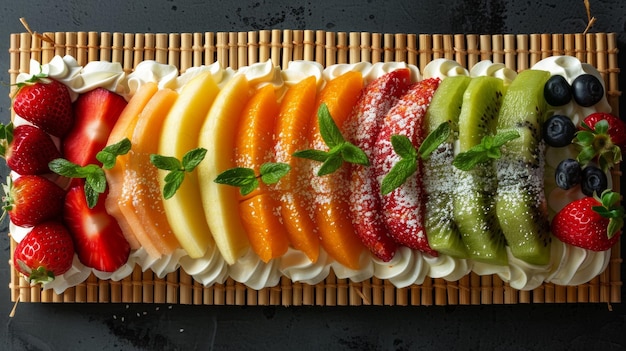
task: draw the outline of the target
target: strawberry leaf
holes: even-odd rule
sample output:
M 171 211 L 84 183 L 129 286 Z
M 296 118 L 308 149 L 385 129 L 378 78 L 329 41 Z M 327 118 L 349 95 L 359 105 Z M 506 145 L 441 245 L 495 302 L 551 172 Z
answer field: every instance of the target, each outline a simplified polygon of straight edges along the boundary
M 187 172 L 192 172 L 204 158 L 207 150 L 203 148 L 196 148 L 186 152 L 181 161 L 174 157 L 155 154 L 150 154 L 150 162 L 157 168 L 165 171 L 169 171 L 164 178 L 165 184 L 163 190 L 163 196 L 165 199 L 169 199 L 174 196 L 177 191 L 181 186 Z
M 395 189 L 399 187 L 413 174 L 417 171 L 417 161 L 415 157 L 411 157 L 407 158 L 403 158 L 396 163 L 392 168 L 388 174 L 384 177 L 381 183 L 381 193 L 384 195 L 388 194 Z
M 443 122 L 434 130 L 427 136 L 418 149 L 418 153 L 422 159 L 428 159 L 431 153 L 437 149 L 442 143 L 448 139 L 451 133 L 451 128 L 449 122 Z

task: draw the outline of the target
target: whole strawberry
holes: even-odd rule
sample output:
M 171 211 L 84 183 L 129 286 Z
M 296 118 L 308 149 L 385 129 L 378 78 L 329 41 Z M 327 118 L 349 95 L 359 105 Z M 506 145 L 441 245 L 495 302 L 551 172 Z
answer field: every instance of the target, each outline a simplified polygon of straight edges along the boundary
M 24 175 L 12 181 L 9 177 L 8 184 L 4 186 L 5 195 L 4 200 L 4 209 L 14 224 L 23 227 L 31 227 L 48 220 L 59 218 L 62 214 L 65 192 L 63 189 L 53 182 L 43 177 L 35 175 Z
M 61 153 L 49 135 L 42 130 L 31 125 L 21 125 L 14 128 L 11 122 L 7 125 L 0 125 L 0 155 L 4 156 L 10 169 L 21 175 L 26 175 L 50 173 L 48 163 L 54 159 L 61 157 Z
M 623 207 L 617 205 L 620 195 L 607 189 L 600 197 L 586 197 L 572 202 L 563 208 L 554 218 L 551 225 L 552 233 L 563 242 L 586 249 L 596 251 L 604 251 L 609 249 L 616 243 L 619 238 L 623 224 L 624 211 Z
M 57 222 L 46 222 L 35 226 L 17 245 L 13 257 L 13 261 L 14 267 L 32 283 L 43 283 L 52 281 L 55 277 L 63 274 L 71 268 L 74 255 L 74 248 L 71 236 L 65 226 Z
M 34 78 L 24 83 L 20 83 L 13 102 L 13 108 L 16 114 L 48 133 L 54 136 L 63 137 L 69 132 L 73 124 L 73 115 L 71 98 L 67 87 L 58 81 L 46 77 L 35 76 Z
M 626 124 L 617 117 L 608 113 L 599 112 L 593 113 L 586 117 L 581 124 L 581 130 L 576 134 L 575 143 L 581 147 L 578 160 L 581 164 L 586 165 L 591 161 L 596 159 L 601 168 L 606 171 L 621 161 L 621 154 L 623 149 L 626 149 Z

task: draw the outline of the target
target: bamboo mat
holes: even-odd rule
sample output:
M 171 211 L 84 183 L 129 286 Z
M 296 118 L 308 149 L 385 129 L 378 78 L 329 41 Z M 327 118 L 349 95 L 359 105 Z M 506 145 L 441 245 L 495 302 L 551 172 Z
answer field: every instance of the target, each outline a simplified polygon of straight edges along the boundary
M 136 33 L 59 32 L 36 35 L 28 33 L 12 34 L 10 40 L 10 79 L 13 84 L 19 72 L 28 72 L 31 58 L 46 63 L 56 55 L 73 55 L 81 65 L 94 60 L 120 62 L 126 72 L 130 72 L 141 61 L 152 60 L 177 66 L 183 72 L 190 67 L 218 62 L 235 69 L 252 63 L 270 60 L 286 69 L 289 61 L 302 59 L 316 61 L 326 66 L 337 63 L 403 61 L 423 69 L 428 62 L 436 58 L 450 58 L 469 68 L 483 59 L 504 63 L 507 67 L 519 71 L 526 69 L 543 58 L 556 55 L 570 55 L 596 66 L 606 83 L 608 100 L 615 114 L 619 115 L 618 106 L 619 91 L 618 80 L 617 37 L 615 33 L 569 34 L 490 35 L 388 34 L 360 32 L 333 32 L 306 30 L 266 30 L 247 32 L 172 33 L 168 34 Z M 479 276 L 473 273 L 455 282 L 427 278 L 423 284 L 399 289 L 387 281 L 374 278 L 358 283 L 336 278 L 332 273 L 324 282 L 313 286 L 282 279 L 277 286 L 256 291 L 230 280 L 224 283 L 205 288 L 181 269 L 160 280 L 151 271 L 143 272 L 137 267 L 130 277 L 118 282 L 98 279 L 93 275 L 85 282 L 58 295 L 49 290 L 42 291 L 38 286 L 32 287 L 12 269 L 10 287 L 12 301 L 30 302 L 157 303 L 182 304 L 230 305 L 443 305 L 542 303 L 576 303 L 621 302 L 620 243 L 614 247 L 608 268 L 602 274 L 585 284 L 570 287 L 545 284 L 532 291 L 519 291 L 511 288 L 497 276 Z M 620 175 L 616 173 L 614 184 L 618 184 Z M 16 244 L 11 239 L 11 254 Z

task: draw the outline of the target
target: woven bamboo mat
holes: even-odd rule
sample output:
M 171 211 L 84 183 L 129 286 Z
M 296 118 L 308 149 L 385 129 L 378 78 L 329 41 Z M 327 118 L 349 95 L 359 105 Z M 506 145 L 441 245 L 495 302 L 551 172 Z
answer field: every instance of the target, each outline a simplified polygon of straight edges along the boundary
M 337 63 L 401 61 L 416 65 L 422 70 L 427 63 L 436 58 L 452 58 L 467 68 L 484 59 L 500 62 L 517 71 L 525 70 L 543 58 L 555 55 L 570 55 L 596 66 L 606 83 L 608 100 L 615 114 L 619 114 L 618 107 L 619 89 L 616 33 L 575 34 L 483 35 L 445 35 L 385 34 L 361 32 L 333 32 L 306 30 L 267 30 L 247 32 L 218 32 L 157 34 L 153 33 L 59 32 L 36 35 L 28 33 L 12 34 L 10 40 L 10 79 L 13 84 L 18 73 L 28 71 L 30 58 L 46 63 L 56 55 L 73 55 L 81 65 L 96 60 L 119 62 L 128 73 L 142 60 L 153 60 L 174 65 L 183 72 L 190 67 L 218 62 L 236 69 L 242 66 L 271 59 L 274 64 L 286 68 L 289 61 L 302 59 L 316 61 L 326 66 Z M 255 291 L 231 280 L 209 287 L 203 287 L 182 270 L 170 274 L 163 279 L 157 278 L 151 271 L 143 272 L 137 267 L 130 277 L 118 282 L 99 279 L 92 275 L 85 282 L 58 295 L 51 291 L 31 286 L 12 269 L 10 287 L 12 301 L 32 302 L 157 303 L 223 305 L 423 305 L 507 304 L 526 303 L 574 303 L 621 302 L 620 243 L 614 248 L 608 268 L 602 274 L 585 284 L 569 287 L 545 284 L 532 291 L 519 291 L 511 288 L 497 276 L 479 276 L 473 273 L 456 282 L 427 278 L 423 284 L 399 289 L 387 281 L 374 278 L 358 283 L 336 278 L 332 273 L 324 282 L 313 286 L 282 279 L 278 286 Z M 614 183 L 618 185 L 620 175 L 616 173 Z M 11 239 L 11 253 L 16 245 Z

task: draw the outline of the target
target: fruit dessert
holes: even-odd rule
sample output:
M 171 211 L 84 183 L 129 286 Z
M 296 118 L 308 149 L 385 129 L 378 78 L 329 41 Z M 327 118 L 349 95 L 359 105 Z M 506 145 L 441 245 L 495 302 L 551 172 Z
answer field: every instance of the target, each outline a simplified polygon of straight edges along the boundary
M 30 281 L 60 293 L 94 275 L 101 279 L 119 280 L 129 276 L 137 265 L 162 277 L 181 268 L 205 286 L 232 279 L 254 289 L 275 286 L 282 277 L 311 284 L 324 280 L 332 269 L 338 278 L 360 281 L 374 277 L 388 280 L 398 288 L 422 283 L 426 277 L 457 280 L 473 271 L 480 275 L 496 274 L 515 289 L 531 290 L 546 282 L 575 286 L 593 279 L 607 267 L 611 248 L 620 236 L 624 213 L 611 180 L 626 143 L 626 130 L 622 121 L 611 113 L 598 70 L 569 56 L 551 56 L 519 74 L 498 63 L 483 60 L 468 70 L 451 60 L 436 59 L 420 70 L 403 62 L 339 64 L 324 68 L 316 62 L 294 61 L 282 69 L 268 61 L 234 70 L 216 64 L 191 68 L 181 75 L 175 67 L 150 61 L 142 62 L 127 75 L 117 63 L 92 62 L 82 67 L 69 55 L 42 65 L 32 61 L 30 73 L 20 75 L 13 103 L 15 115 L 10 125 L 2 126 L 2 151 L 11 170 L 5 189 L 5 210 L 9 215 L 11 236 L 17 243 L 12 265 Z

